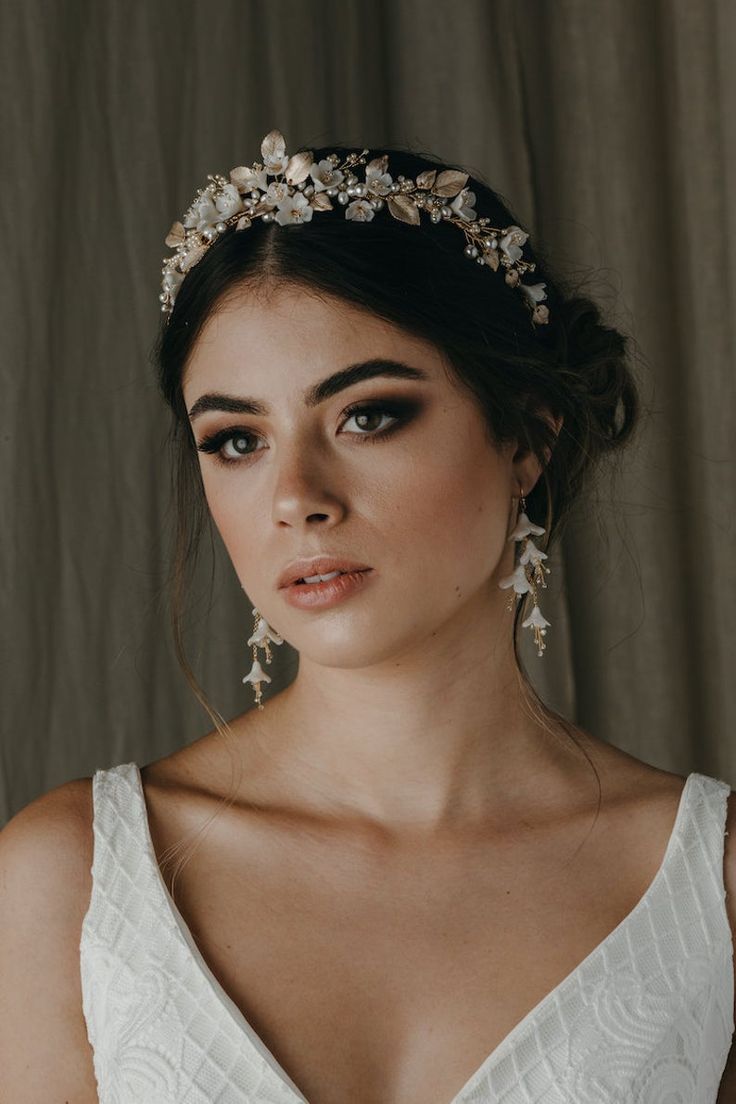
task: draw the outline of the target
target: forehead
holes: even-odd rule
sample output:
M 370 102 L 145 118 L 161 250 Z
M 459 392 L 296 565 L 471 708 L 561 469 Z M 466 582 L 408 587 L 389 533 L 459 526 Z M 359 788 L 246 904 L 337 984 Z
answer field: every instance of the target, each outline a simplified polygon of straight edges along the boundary
M 434 344 L 416 336 L 366 310 L 332 297 L 320 296 L 303 289 L 288 286 L 266 293 L 245 289 L 231 295 L 207 321 L 188 359 L 183 385 L 187 402 L 201 385 L 251 382 L 264 384 L 282 374 L 304 381 L 359 360 L 387 356 L 417 364 L 433 375 L 443 376 L 444 356 Z

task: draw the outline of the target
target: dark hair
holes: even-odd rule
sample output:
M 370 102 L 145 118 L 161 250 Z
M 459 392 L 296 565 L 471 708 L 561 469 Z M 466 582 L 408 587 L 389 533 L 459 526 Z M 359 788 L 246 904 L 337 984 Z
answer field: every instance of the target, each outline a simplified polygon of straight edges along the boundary
M 462 232 L 444 220 L 433 224 L 424 212 L 419 225 L 406 225 L 383 209 L 369 222 L 348 221 L 340 204 L 332 211 L 317 211 L 307 224 L 282 226 L 256 219 L 246 231 L 227 230 L 182 280 L 171 315 L 165 317 L 153 352 L 160 390 L 173 414 L 170 441 L 173 448 L 174 495 L 177 511 L 175 550 L 170 569 L 172 627 L 178 658 L 194 691 L 220 732 L 225 720 L 210 707 L 186 659 L 182 636 L 182 610 L 202 533 L 209 518 L 196 451 L 180 386 L 187 362 L 205 322 L 231 295 L 257 288 L 260 295 L 285 284 L 299 286 L 311 294 L 337 297 L 435 344 L 445 355 L 457 383 L 473 392 L 485 419 L 490 440 L 499 446 L 516 438 L 537 455 L 544 473 L 526 499 L 528 516 L 546 529 L 545 551 L 559 538 L 571 508 L 602 459 L 628 443 L 640 419 L 640 399 L 630 364 L 630 338 L 604 322 L 597 304 L 554 271 L 533 233 L 523 247 L 523 259 L 535 262 L 535 270 L 521 276 L 525 284 L 544 282 L 550 321 L 535 326 L 521 291 L 506 284 L 503 274 L 466 257 Z M 476 211 L 498 229 L 521 224 L 505 200 L 486 184 L 471 175 L 466 185 L 475 193 Z M 401 175 L 414 179 L 429 168 L 455 168 L 429 154 L 382 147 L 389 159 L 388 170 L 395 181 Z M 514 646 L 517 668 L 528 688 L 518 653 L 518 626 L 527 613 L 525 601 L 517 602 L 514 623 Z M 310 150 L 316 163 L 334 151 L 344 159 L 360 147 L 333 146 Z M 544 413 L 563 419 L 559 435 Z

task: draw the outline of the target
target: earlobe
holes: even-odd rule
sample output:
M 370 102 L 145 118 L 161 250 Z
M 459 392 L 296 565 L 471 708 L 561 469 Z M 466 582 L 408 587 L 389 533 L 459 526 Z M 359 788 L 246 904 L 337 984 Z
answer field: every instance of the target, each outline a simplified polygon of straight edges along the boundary
M 511 493 L 515 498 L 528 497 L 534 489 L 542 473 L 543 468 L 534 452 L 527 448 L 518 450 L 516 459 L 513 464 L 512 475 L 512 486 Z

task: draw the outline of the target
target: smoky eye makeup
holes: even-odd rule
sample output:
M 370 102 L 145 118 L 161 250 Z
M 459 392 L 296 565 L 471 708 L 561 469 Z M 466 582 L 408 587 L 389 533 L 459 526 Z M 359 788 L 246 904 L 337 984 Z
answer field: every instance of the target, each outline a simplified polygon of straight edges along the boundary
M 378 443 L 391 437 L 411 421 L 422 409 L 423 403 L 415 399 L 393 398 L 365 400 L 351 404 L 341 412 L 341 436 L 344 432 L 357 443 Z M 247 425 L 231 425 L 203 437 L 196 446 L 197 451 L 212 455 L 215 462 L 227 465 L 247 465 L 257 453 L 264 450 L 258 447 L 247 448 L 243 451 L 236 450 L 236 455 L 227 455 L 223 450 L 231 441 L 256 442 L 262 438 Z M 359 424 L 360 418 L 367 418 L 369 424 L 361 426 L 356 430 L 343 430 L 344 423 L 354 418 Z M 390 419 L 389 424 L 381 424 L 386 418 Z

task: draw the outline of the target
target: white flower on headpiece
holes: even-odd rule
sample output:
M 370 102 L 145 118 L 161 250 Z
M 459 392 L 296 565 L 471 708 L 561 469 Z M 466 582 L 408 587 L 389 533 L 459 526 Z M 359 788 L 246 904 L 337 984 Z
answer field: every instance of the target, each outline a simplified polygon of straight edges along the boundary
M 226 219 L 244 209 L 244 206 L 237 188 L 234 184 L 230 183 L 223 186 L 215 201 L 215 205 L 222 219 Z
M 366 222 L 373 220 L 375 212 L 370 202 L 364 199 L 358 199 L 347 205 L 345 213 L 345 219 Z
M 322 191 L 329 187 L 336 186 L 340 184 L 344 179 L 345 175 L 341 170 L 336 169 L 332 161 L 328 159 L 324 159 L 318 163 L 313 162 L 309 170 L 311 176 L 314 183 L 315 192 Z
M 230 170 L 230 180 L 238 189 L 240 193 L 248 193 L 254 190 L 265 191 L 268 186 L 266 169 L 256 170 L 251 167 L 243 166 L 239 166 Z
M 272 205 L 276 206 L 289 198 L 289 185 L 284 181 L 272 181 L 268 186 L 263 196 L 263 200 Z
M 524 245 L 528 239 L 529 234 L 525 232 L 519 227 L 515 225 L 508 228 L 508 232 L 499 240 L 499 246 L 509 259 L 514 262 L 522 258 L 522 251 L 520 247 Z
M 314 211 L 307 197 L 301 192 L 297 192 L 277 204 L 278 213 L 273 218 L 281 225 L 311 221 Z
M 546 283 L 542 282 L 532 285 L 528 285 L 521 283 L 518 286 L 524 293 L 531 302 L 536 303 L 546 298 L 546 293 L 544 290 Z
M 365 174 L 365 182 L 367 191 L 375 195 L 383 196 L 387 194 L 392 183 L 393 183 L 392 176 L 386 171 L 388 163 L 388 156 L 384 155 L 381 157 L 375 158 L 366 165 Z
M 475 193 L 467 188 L 463 188 L 449 205 L 455 214 L 469 221 L 471 221 L 477 218 L 477 213 L 473 206 L 476 199 Z
M 184 228 L 194 228 L 200 232 L 212 226 L 222 219 L 222 215 L 215 205 L 211 196 L 206 194 L 199 197 L 192 203 L 183 220 Z
M 286 144 L 283 135 L 277 130 L 273 130 L 262 140 L 261 151 L 265 173 L 276 175 L 284 171 L 289 161 L 289 157 L 285 155 Z

